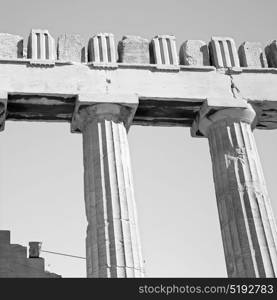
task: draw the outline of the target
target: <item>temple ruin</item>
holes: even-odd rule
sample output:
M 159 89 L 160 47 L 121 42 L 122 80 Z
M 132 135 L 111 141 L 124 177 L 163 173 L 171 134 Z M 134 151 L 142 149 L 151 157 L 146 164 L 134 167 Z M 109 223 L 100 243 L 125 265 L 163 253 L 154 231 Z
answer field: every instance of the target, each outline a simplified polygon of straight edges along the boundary
M 86 41 L 79 35 L 63 34 L 55 41 L 47 30 L 32 30 L 26 43 L 21 36 L 0 33 L 0 127 L 4 130 L 6 120 L 21 121 L 69 122 L 72 133 L 80 133 L 83 137 L 85 203 L 87 220 L 86 255 L 87 277 L 144 277 L 144 270 L 139 235 L 127 133 L 130 127 L 135 125 L 152 126 L 171 126 L 190 127 L 192 137 L 207 138 L 209 142 L 218 210 L 228 277 L 277 277 L 277 235 L 276 226 L 253 133 L 254 129 L 277 129 L 277 41 L 273 41 L 264 49 L 259 42 L 245 42 L 237 48 L 233 39 L 226 37 L 212 37 L 209 43 L 198 40 L 185 40 L 177 53 L 175 36 L 169 35 L 157 35 L 151 41 L 137 36 L 124 36 L 116 48 L 113 33 L 98 33 Z

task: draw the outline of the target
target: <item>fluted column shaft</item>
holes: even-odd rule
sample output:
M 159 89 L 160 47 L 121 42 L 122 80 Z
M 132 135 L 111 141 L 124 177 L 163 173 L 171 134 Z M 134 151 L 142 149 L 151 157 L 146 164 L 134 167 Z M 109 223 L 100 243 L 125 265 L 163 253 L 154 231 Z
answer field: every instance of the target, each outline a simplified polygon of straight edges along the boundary
M 82 122 L 84 165 L 84 174 L 85 196 L 86 213 L 88 222 L 86 243 L 87 261 L 87 273 L 88 277 L 143 277 L 143 264 L 137 222 L 135 202 L 131 170 L 130 157 L 126 129 L 124 125 L 124 108 L 114 104 L 100 104 L 83 110 L 80 115 Z
M 204 134 L 208 137 L 213 168 L 213 174 L 220 222 L 228 276 L 231 277 L 277 277 L 277 235 L 276 226 L 267 190 L 264 177 L 251 126 L 255 116 L 253 109 L 249 105 L 249 109 L 226 109 L 215 113 L 203 119 L 202 125 Z

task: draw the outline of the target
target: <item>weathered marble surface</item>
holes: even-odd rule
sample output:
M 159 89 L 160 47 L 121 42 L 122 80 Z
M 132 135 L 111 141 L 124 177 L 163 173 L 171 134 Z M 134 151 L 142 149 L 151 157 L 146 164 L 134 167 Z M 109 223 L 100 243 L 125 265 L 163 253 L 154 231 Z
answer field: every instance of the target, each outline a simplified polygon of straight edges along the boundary
M 82 36 L 78 34 L 64 34 L 58 37 L 57 48 L 57 58 L 60 60 L 64 61 L 81 62 L 86 62 L 87 60 L 86 42 L 84 38 L 80 37 Z
M 237 51 L 235 43 L 233 39 L 232 38 L 224 37 L 212 37 L 212 38 L 209 44 L 210 48 L 211 59 L 212 65 L 216 66 L 218 68 L 225 68 L 240 67 L 240 65 Z
M 268 62 L 268 66 L 271 67 L 277 68 L 277 40 L 275 40 L 271 42 L 265 49 L 266 54 Z
M 55 41 L 48 31 L 49 30 L 41 29 L 32 29 L 29 35 L 27 49 L 27 57 L 34 61 L 32 62 L 38 61 L 42 64 L 47 63 L 51 63 L 51 65 L 56 58 L 56 50 Z
M 116 55 L 114 39 L 114 35 L 110 33 L 98 33 L 98 34 L 89 39 L 88 48 L 88 62 L 92 63 L 96 65 L 101 64 L 99 65 L 106 64 L 115 64 L 116 62 Z
M 261 68 L 268 67 L 268 65 L 264 51 L 263 51 L 261 43 L 255 42 L 244 42 L 239 48 L 238 50 L 240 62 L 241 67 L 248 67 Z
M 248 105 L 244 108 L 230 108 L 219 110 L 213 113 L 207 111 L 206 115 L 201 116 L 199 120 L 199 128 L 209 141 L 218 209 L 228 277 L 277 277 L 277 229 L 265 182 L 264 177 L 251 126 L 255 119 L 255 111 Z
M 23 37 L 6 33 L 0 33 L 0 59 L 14 59 L 23 58 Z
M 150 56 L 151 63 L 157 64 L 157 65 L 161 67 L 164 66 L 177 66 L 179 63 L 179 61 L 176 48 L 176 40 L 175 36 L 171 35 L 157 35 L 151 40 L 150 47 Z
M 200 40 L 187 40 L 182 44 L 180 48 L 179 55 L 180 64 L 183 65 L 204 66 L 209 66 L 210 64 L 210 60 L 208 47 L 206 43 Z
M 140 36 L 134 36 L 126 35 L 128 36 L 123 36 L 122 40 L 118 42 L 118 55 L 119 57 L 118 62 L 136 64 L 149 64 L 150 62 L 149 47 L 149 42 L 147 39 L 139 37 Z
M 144 277 L 144 272 L 140 241 L 137 220 L 130 157 L 127 137 L 127 133 L 124 123 L 125 116 L 130 112 L 123 106 L 115 104 L 99 104 L 81 109 L 79 118 L 83 137 L 85 198 L 86 215 L 88 223 L 86 243 L 87 261 L 87 277 L 113 277 L 117 278 L 122 277 Z

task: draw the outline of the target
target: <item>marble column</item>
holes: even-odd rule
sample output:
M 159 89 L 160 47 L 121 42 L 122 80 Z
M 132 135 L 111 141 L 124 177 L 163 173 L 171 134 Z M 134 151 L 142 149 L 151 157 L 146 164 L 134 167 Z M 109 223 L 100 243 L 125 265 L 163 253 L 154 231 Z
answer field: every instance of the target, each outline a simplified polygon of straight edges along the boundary
M 87 273 L 87 277 L 143 277 L 144 274 L 137 220 L 129 151 L 126 128 L 124 123 L 127 119 L 129 113 L 128 108 L 118 104 L 96 104 L 80 110 L 78 117 L 83 137 L 84 185 L 85 191 L 85 202 L 87 221 L 88 222 L 86 243 Z
M 277 277 L 277 236 L 276 225 L 267 190 L 260 160 L 251 126 L 255 118 L 255 112 L 249 104 L 244 108 L 229 108 L 215 111 L 211 110 L 199 118 L 198 128 L 201 133 L 208 138 L 213 169 L 213 173 L 218 209 L 228 277 Z

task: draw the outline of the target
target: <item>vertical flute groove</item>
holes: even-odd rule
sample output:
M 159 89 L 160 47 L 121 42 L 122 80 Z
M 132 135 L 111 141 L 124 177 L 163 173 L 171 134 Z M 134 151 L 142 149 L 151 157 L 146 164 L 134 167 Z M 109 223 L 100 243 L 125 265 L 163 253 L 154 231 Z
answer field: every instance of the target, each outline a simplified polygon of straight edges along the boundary
M 135 211 L 135 203 L 133 189 L 133 183 L 131 174 L 129 153 L 126 128 L 124 126 L 123 122 L 117 122 L 110 120 L 99 120 L 95 120 L 87 124 L 83 130 L 84 168 L 85 195 L 86 211 L 88 223 L 87 237 L 86 241 L 87 245 L 87 267 L 88 277 L 143 277 L 144 274 L 141 256 L 141 249 L 138 235 L 137 222 Z
M 259 158 L 251 128 L 248 123 L 225 119 L 216 122 L 210 126 L 207 136 L 209 141 L 218 206 L 227 270 L 229 277 L 276 277 L 277 273 L 277 259 L 276 226 L 271 207 Z

